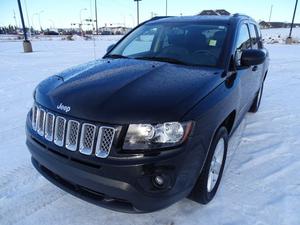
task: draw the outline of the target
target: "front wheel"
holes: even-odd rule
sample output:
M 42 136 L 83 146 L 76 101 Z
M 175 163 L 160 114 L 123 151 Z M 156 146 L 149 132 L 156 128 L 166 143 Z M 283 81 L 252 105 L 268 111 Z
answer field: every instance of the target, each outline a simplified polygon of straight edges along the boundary
M 191 199 L 202 204 L 206 204 L 212 200 L 216 193 L 221 180 L 225 164 L 227 152 L 228 144 L 228 133 L 225 127 L 221 127 L 217 132 L 212 142 L 205 164 L 195 186 L 189 197 Z

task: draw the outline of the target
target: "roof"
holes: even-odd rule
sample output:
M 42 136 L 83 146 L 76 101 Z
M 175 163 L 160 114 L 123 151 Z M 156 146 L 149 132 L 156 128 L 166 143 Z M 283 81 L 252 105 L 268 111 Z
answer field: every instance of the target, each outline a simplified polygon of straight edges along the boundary
M 233 14 L 235 15 L 206 15 L 186 16 L 177 16 L 171 17 L 173 16 L 165 17 L 155 17 L 148 21 L 150 23 L 156 23 L 175 22 L 181 22 L 194 23 L 196 22 L 222 24 L 229 23 L 232 21 L 238 21 L 245 18 L 250 19 L 252 19 L 251 18 L 245 15 L 237 14 Z

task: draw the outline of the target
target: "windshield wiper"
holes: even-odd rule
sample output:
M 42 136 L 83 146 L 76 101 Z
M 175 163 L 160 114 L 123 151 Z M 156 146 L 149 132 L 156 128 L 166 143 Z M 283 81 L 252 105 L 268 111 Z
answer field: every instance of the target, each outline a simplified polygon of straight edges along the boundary
M 175 64 L 186 65 L 191 66 L 192 64 L 187 63 L 180 60 L 174 58 L 164 57 L 148 56 L 144 56 L 140 57 L 137 57 L 133 59 L 149 60 L 158 61 L 171 63 Z
M 129 57 L 119 54 L 111 54 L 104 57 L 107 58 L 111 58 L 115 59 L 120 58 L 127 58 Z

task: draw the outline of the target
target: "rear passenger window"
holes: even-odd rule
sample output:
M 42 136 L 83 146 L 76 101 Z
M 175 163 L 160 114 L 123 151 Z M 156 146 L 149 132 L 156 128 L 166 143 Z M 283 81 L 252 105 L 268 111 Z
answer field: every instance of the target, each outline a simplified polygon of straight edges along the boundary
M 241 65 L 241 57 L 242 51 L 246 49 L 250 49 L 251 47 L 251 41 L 249 33 L 248 26 L 245 24 L 243 24 L 240 28 L 240 30 L 238 36 L 236 47 L 236 55 L 235 57 L 236 65 L 239 66 Z
M 250 36 L 251 36 L 252 48 L 254 49 L 258 49 L 258 40 L 256 28 L 254 24 L 249 24 Z

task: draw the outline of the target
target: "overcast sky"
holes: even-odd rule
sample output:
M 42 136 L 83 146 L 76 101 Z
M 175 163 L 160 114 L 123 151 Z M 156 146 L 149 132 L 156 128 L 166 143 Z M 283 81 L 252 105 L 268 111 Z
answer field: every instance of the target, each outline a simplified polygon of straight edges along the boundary
M 271 7 L 273 4 L 273 11 L 271 21 L 276 21 L 291 22 L 293 10 L 295 4 L 295 0 L 208 0 L 168 0 L 168 15 L 194 15 L 205 9 L 225 9 L 232 13 L 237 12 L 247 14 L 257 20 L 264 20 L 268 21 Z M 80 13 L 83 20 L 94 17 L 94 0 L 21 0 L 23 6 L 25 21 L 26 25 L 29 22 L 31 26 L 38 28 L 40 23 L 43 28 L 49 27 L 60 28 L 70 27 L 72 23 L 79 23 L 80 19 Z M 125 24 L 131 27 L 136 24 L 136 3 L 132 0 L 97 0 L 98 8 L 98 14 L 99 26 L 110 25 L 121 25 Z M 13 25 L 17 24 L 20 25 L 20 19 L 17 0 L 0 0 L 0 26 L 11 24 Z M 142 0 L 140 3 L 140 22 L 150 18 L 152 14 L 165 15 L 165 10 L 166 0 Z M 298 9 L 295 21 L 300 23 L 300 9 Z M 14 11 L 16 16 L 16 21 L 14 18 Z M 40 22 L 39 17 L 38 13 L 40 13 Z

